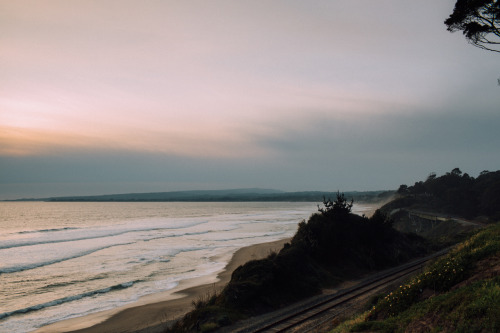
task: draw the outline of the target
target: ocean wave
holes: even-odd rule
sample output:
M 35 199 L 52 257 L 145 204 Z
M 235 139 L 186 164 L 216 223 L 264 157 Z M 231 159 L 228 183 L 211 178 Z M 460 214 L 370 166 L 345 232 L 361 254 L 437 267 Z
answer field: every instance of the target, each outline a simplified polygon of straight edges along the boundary
M 275 233 L 258 234 L 260 235 L 250 236 L 239 237 L 229 238 L 219 239 L 215 239 L 212 241 L 221 242 L 232 241 L 236 240 L 249 239 L 260 238 L 267 237 L 271 237 L 275 236 L 282 235 L 286 234 L 286 232 L 273 232 Z
M 113 291 L 125 289 L 131 287 L 135 283 L 142 282 L 142 280 L 135 280 L 122 283 L 109 287 L 87 292 L 81 294 L 70 296 L 65 297 L 44 303 L 8 312 L 0 313 L 0 320 L 2 320 L 13 315 L 20 314 L 24 314 L 30 312 L 36 311 L 61 304 L 70 302 L 84 298 L 93 296 L 99 294 L 105 294 Z
M 91 278 L 80 280 L 73 280 L 62 282 L 48 284 L 40 288 L 40 290 L 48 290 L 70 286 L 73 286 L 81 283 L 85 283 L 90 281 L 101 280 L 107 278 L 108 276 L 104 274 L 99 274 L 99 275 L 91 277 Z
M 238 227 L 234 227 L 232 228 L 222 229 L 212 230 L 208 230 L 196 232 L 190 232 L 175 234 L 168 235 L 156 236 L 149 238 L 141 240 L 145 242 L 146 242 L 163 239 L 179 237 L 186 236 L 191 236 L 202 235 L 217 232 L 223 232 L 232 231 L 238 229 Z
M 215 232 L 211 230 L 205 230 L 207 231 L 194 232 L 190 232 L 178 234 L 165 235 L 161 236 L 155 236 L 150 238 L 144 239 L 141 241 L 147 242 L 155 240 L 170 238 L 185 236 L 199 235 L 206 234 L 213 232 Z
M 55 232 L 71 230 L 77 230 L 82 228 L 68 227 L 64 227 L 66 228 L 60 228 L 44 229 L 34 230 L 22 231 L 15 233 L 18 234 L 27 234 L 40 233 Z
M 149 231 L 158 231 L 180 229 L 177 225 L 174 227 L 149 227 L 110 231 L 94 231 L 94 234 L 84 236 L 68 237 L 69 236 L 58 239 L 49 238 L 45 239 L 37 239 L 17 240 L 5 241 L 0 246 L 0 250 L 18 247 L 30 246 L 46 244 L 51 244 L 96 239 L 118 236 L 130 233 Z M 178 234 L 164 236 L 165 238 L 170 237 L 179 237 L 185 235 L 194 235 L 199 233 L 182 233 Z M 183 226 L 182 229 L 207 223 L 209 221 L 202 221 Z M 83 230 L 78 228 L 74 228 L 72 229 Z M 71 229 L 65 229 L 64 232 Z M 198 234 L 202 234 L 206 232 L 201 232 Z M 58 231 L 64 230 L 62 229 Z
M 4 267 L 0 268 L 0 274 L 13 273 L 32 269 L 50 265 L 69 260 L 85 256 L 98 251 L 116 246 L 129 245 L 134 243 L 121 243 L 119 244 L 114 244 L 91 249 L 89 250 L 80 252 L 70 256 L 59 258 L 41 262 L 37 262 L 28 264 L 20 265 L 16 265 L 8 267 Z

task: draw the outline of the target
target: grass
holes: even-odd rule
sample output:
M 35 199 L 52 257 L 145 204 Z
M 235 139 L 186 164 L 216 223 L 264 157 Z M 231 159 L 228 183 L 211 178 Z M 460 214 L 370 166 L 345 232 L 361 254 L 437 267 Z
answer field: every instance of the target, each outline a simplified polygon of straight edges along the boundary
M 476 282 L 468 286 L 454 290 L 448 293 L 444 293 L 417 303 L 395 316 L 391 316 L 382 320 L 369 320 L 371 313 L 368 312 L 340 328 L 337 332 L 348 331 L 369 331 L 392 332 L 419 331 L 478 332 L 482 331 L 491 332 L 496 332 L 500 330 L 500 277 Z
M 486 273 L 478 269 L 478 263 L 487 260 L 492 260 L 500 254 L 500 222 L 481 231 L 459 245 L 446 257 L 436 261 L 422 273 L 378 300 L 376 304 L 368 311 L 359 315 L 337 327 L 333 332 L 360 331 L 403 332 L 407 330 L 414 331 L 422 331 L 469 332 L 480 331 L 493 332 L 500 331 L 500 276 L 480 275 Z
M 204 295 L 200 295 L 197 299 L 192 301 L 192 304 L 195 309 L 199 309 L 205 306 L 207 306 L 214 305 L 217 297 L 219 293 L 216 289 L 214 283 L 212 290 L 208 290 Z

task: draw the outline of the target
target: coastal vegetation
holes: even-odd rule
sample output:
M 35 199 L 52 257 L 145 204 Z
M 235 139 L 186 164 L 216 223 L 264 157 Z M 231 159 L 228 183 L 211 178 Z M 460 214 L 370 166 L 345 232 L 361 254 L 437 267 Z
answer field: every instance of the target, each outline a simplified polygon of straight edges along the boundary
M 363 274 L 399 264 L 417 256 L 427 253 L 430 247 L 427 241 L 417 235 L 399 233 L 392 226 L 392 220 L 379 211 L 369 218 L 351 213 L 352 201 L 348 201 L 343 194 L 337 193 L 335 200 L 323 199 L 323 207 L 307 221 L 302 221 L 295 236 L 277 253 L 271 253 L 266 259 L 250 261 L 235 270 L 229 283 L 221 292 L 195 303 L 195 309 L 175 324 L 168 332 L 210 331 L 230 324 L 240 319 L 245 318 L 285 306 L 295 301 L 320 293 L 323 288 L 331 287 L 344 280 Z
M 449 246 L 466 239 L 471 231 L 480 227 L 500 220 L 500 171 L 491 172 L 484 171 L 476 178 L 470 176 L 466 173 L 462 173 L 459 167 L 438 177 L 432 172 L 425 181 L 416 181 L 413 186 L 401 185 L 397 191 L 393 200 L 382 206 L 380 210 L 391 217 L 394 221 L 394 228 L 402 232 L 411 232 L 430 240 L 439 246 Z
M 195 303 L 195 309 L 170 328 L 168 332 L 212 331 L 240 320 L 285 306 L 291 303 L 319 293 L 322 289 L 334 286 L 342 281 L 399 264 L 460 241 L 464 241 L 445 258 L 437 261 L 422 274 L 387 295 L 379 295 L 371 306 L 370 310 L 339 326 L 336 331 L 403 331 L 408 327 L 428 322 L 438 331 L 442 325 L 444 331 L 467 330 L 473 326 L 488 331 L 500 329 L 500 307 L 497 298 L 491 301 L 491 295 L 498 295 L 500 288 L 498 276 L 498 254 L 500 250 L 500 224 L 493 224 L 500 218 L 500 172 L 483 171 L 476 179 L 456 168 L 442 176 L 431 175 L 424 181 L 420 181 L 411 186 L 401 185 L 394 199 L 379 209 L 369 218 L 351 213 L 353 201 L 348 201 L 343 194 L 337 193 L 335 201 L 324 199 L 322 207 L 306 221 L 300 222 L 295 236 L 278 253 L 271 253 L 266 259 L 250 261 L 235 270 L 229 283 L 223 290 Z M 430 219 L 432 228 L 419 235 L 404 228 L 404 217 L 415 211 L 427 213 L 413 213 L 424 219 Z M 483 275 L 485 266 L 497 267 L 494 273 Z M 492 225 L 483 231 L 478 231 L 478 226 Z M 483 223 L 460 220 L 464 218 L 479 220 Z M 437 218 L 444 215 L 456 218 Z M 459 299 L 466 299 L 467 303 L 460 302 Z
M 397 229 L 405 230 L 427 220 L 428 228 L 420 229 L 419 234 L 442 246 L 461 240 L 448 255 L 429 266 L 424 272 L 386 294 L 375 297 L 373 304 L 369 305 L 369 310 L 338 325 L 332 332 L 362 331 L 399 332 L 409 331 L 478 332 L 495 332 L 500 330 L 500 258 L 500 171 L 493 172 L 483 171 L 476 179 L 456 168 L 439 177 L 432 172 L 425 181 L 419 181 L 411 186 L 401 185 L 394 200 L 383 206 L 381 210 L 391 216 Z M 477 228 L 482 226 L 486 226 L 481 231 Z M 415 215 L 420 219 L 415 222 Z
M 386 294 L 377 297 L 369 310 L 352 318 L 337 326 L 331 333 L 372 331 L 389 332 L 423 331 L 434 332 L 498 332 L 500 328 L 500 279 L 499 275 L 500 265 L 500 222 L 477 232 L 465 241 L 456 246 L 447 256 L 436 261 L 420 274 Z
M 492 222 L 500 220 L 500 171 L 490 172 L 485 170 L 476 178 L 462 172 L 458 167 L 438 178 L 434 172 L 430 174 L 425 181 L 416 181 L 413 186 L 401 185 L 397 191 L 398 198 L 385 207 L 383 207 L 384 212 L 400 208 L 410 208 L 430 211 L 443 214 L 455 215 L 470 219 L 479 219 L 485 222 Z

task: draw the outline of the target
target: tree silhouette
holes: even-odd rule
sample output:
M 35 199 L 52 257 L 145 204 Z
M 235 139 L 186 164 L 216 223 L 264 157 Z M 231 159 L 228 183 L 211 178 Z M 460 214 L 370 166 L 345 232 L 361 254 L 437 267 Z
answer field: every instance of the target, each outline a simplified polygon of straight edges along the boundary
M 335 202 L 330 199 L 323 198 L 323 203 L 324 207 L 319 207 L 318 205 L 318 210 L 324 215 L 334 214 L 335 215 L 345 215 L 350 213 L 352 209 L 353 203 L 353 198 L 349 203 L 343 193 L 337 192 Z
M 486 50 L 500 53 L 500 0 L 457 0 L 453 12 L 445 22 L 449 32 L 462 31 L 468 42 L 475 46 Z

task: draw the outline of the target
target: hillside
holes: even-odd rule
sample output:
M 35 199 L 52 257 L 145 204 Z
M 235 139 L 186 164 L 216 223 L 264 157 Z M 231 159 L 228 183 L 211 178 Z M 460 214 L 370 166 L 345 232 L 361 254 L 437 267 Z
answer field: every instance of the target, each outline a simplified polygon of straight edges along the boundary
M 474 318 L 479 318 L 477 325 L 488 332 L 500 328 L 498 321 L 500 317 L 498 297 L 493 302 L 488 295 L 500 295 L 498 275 L 500 271 L 498 256 L 500 248 L 500 228 L 498 224 L 478 233 L 477 228 L 483 224 L 463 219 L 472 217 L 491 224 L 499 215 L 500 172 L 484 172 L 476 179 L 455 169 L 441 177 L 431 174 L 425 182 L 418 182 L 411 186 L 401 185 L 395 199 L 385 205 L 369 219 L 351 214 L 352 203 L 346 201 L 344 195 L 337 194 L 336 201 L 326 200 L 320 211 L 301 223 L 293 239 L 280 251 L 263 260 L 251 261 L 235 270 L 229 283 L 220 293 L 198 301 L 194 310 L 177 323 L 169 332 L 183 332 L 212 331 L 241 319 L 279 308 L 296 301 L 317 294 L 324 288 L 333 286 L 339 282 L 395 265 L 467 238 L 473 232 L 478 234 L 462 244 L 446 258 L 438 261 L 425 273 L 387 296 L 382 296 L 372 309 L 349 323 L 339 327 L 339 331 L 404 331 L 409 326 L 414 331 L 424 331 L 427 324 L 437 331 L 444 322 L 446 332 L 475 327 Z M 467 298 L 471 303 L 461 304 L 459 298 Z M 417 223 L 428 226 L 415 229 Z
M 401 185 L 393 200 L 382 206 L 380 210 L 394 220 L 394 227 L 401 232 L 413 232 L 443 246 L 447 246 L 463 240 L 473 230 L 483 226 L 500 220 L 500 171 L 493 172 L 483 171 L 476 179 L 456 168 L 449 172 L 439 177 L 432 172 L 425 181 L 417 181 L 413 186 Z
M 402 332 L 457 332 L 496 332 L 500 330 L 500 221 L 500 171 L 492 172 L 484 171 L 475 179 L 457 168 L 439 177 L 432 173 L 425 181 L 419 181 L 411 186 L 401 185 L 394 200 L 381 207 L 381 211 L 386 213 L 393 219 L 395 228 L 401 231 L 411 231 L 430 240 L 439 247 L 460 242 L 448 256 L 439 260 L 429 267 L 424 272 L 388 294 L 379 296 L 374 303 L 370 305 L 370 310 L 340 324 L 333 332 L 361 331 Z
M 378 211 L 370 218 L 362 217 L 351 213 L 352 202 L 348 203 L 343 195 L 337 194 L 337 199 L 333 202 L 329 200 L 324 200 L 324 207 L 310 217 L 308 221 L 302 221 L 295 236 L 277 253 L 272 253 L 265 259 L 251 261 L 235 270 L 228 285 L 218 294 L 199 301 L 195 305 L 195 309 L 176 324 L 169 332 L 182 332 L 211 331 L 241 319 L 282 307 L 301 299 L 320 293 L 323 288 L 334 286 L 340 282 L 360 275 L 396 265 L 427 253 L 429 246 L 426 241 L 417 236 L 403 234 L 392 228 L 392 221 Z
M 346 332 L 483 332 L 500 332 L 500 222 L 478 232 L 463 242 L 457 245 L 449 255 L 437 261 L 423 272 L 403 285 L 387 294 L 379 295 L 378 300 L 370 305 L 371 309 L 348 320 L 338 325 L 331 333 Z
M 487 222 L 494 222 L 500 220 L 500 171 L 491 172 L 487 171 L 482 171 L 477 178 L 472 177 L 467 174 L 462 172 L 459 168 L 455 168 L 450 172 L 438 177 L 435 173 L 431 173 L 425 181 L 417 181 L 413 186 L 401 185 L 397 192 L 398 198 L 382 209 L 385 211 L 393 210 L 399 208 L 410 208 L 416 210 L 432 211 L 433 212 L 451 216 L 459 216 L 468 219 L 477 219 Z

